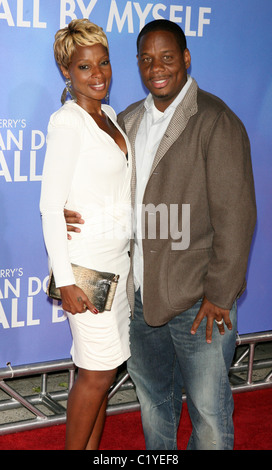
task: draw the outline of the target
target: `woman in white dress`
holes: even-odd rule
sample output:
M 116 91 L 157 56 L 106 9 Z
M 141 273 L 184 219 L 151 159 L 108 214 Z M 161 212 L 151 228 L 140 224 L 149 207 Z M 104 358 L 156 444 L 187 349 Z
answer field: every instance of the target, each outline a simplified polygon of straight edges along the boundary
M 68 315 L 73 339 L 71 354 L 78 371 L 77 379 L 69 395 L 67 407 L 66 449 L 97 449 L 103 429 L 108 391 L 115 378 L 117 369 L 129 356 L 129 307 L 126 292 L 126 282 L 130 264 L 128 256 L 131 220 L 130 207 L 130 188 L 131 164 L 129 142 L 117 123 L 115 113 L 110 106 L 101 104 L 108 91 L 111 75 L 107 38 L 101 28 L 86 19 L 72 21 L 68 26 L 56 33 L 54 48 L 55 57 L 65 78 L 70 81 L 73 100 L 68 101 L 49 118 L 46 153 L 43 174 L 40 205 L 45 243 L 57 286 L 61 290 L 62 306 Z M 71 263 L 102 271 L 112 272 L 121 275 L 111 311 L 98 312 L 81 289 L 75 285 Z M 63 209 L 79 209 L 85 220 L 84 228 L 68 241 Z

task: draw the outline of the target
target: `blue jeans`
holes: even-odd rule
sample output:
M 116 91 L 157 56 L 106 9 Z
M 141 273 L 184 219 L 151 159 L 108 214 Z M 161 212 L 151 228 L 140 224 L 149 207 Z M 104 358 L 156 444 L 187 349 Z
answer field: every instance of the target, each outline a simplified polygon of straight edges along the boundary
M 232 417 L 233 409 L 233 398 L 228 376 L 228 372 L 232 362 L 236 343 L 236 302 L 229 313 L 234 328 L 230 331 L 225 328 L 225 334 L 221 336 L 215 323 L 214 327 L 211 345 L 206 342 L 206 322 L 203 320 L 196 334 L 192 335 L 190 331 L 192 324 L 201 304 L 201 300 L 191 308 L 176 317 L 162 327 L 150 327 L 144 322 L 140 290 L 135 295 L 135 310 L 130 329 L 131 357 L 127 363 L 128 372 L 135 385 L 141 408 L 142 422 L 147 450 L 177 450 L 177 431 L 179 424 L 182 406 L 182 389 L 186 394 L 186 400 L 193 428 L 188 446 L 189 450 L 232 450 L 234 433 Z

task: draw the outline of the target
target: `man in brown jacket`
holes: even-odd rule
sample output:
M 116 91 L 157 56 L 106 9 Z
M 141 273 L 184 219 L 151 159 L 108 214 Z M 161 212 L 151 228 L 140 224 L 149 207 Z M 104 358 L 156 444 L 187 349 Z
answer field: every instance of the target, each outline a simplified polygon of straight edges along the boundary
M 218 98 L 199 89 L 194 79 L 187 75 L 191 60 L 183 31 L 176 24 L 166 20 L 156 20 L 146 25 L 140 33 L 137 42 L 139 67 L 143 83 L 150 92 L 146 100 L 133 104 L 118 116 L 118 120 L 130 139 L 134 164 L 132 180 L 132 201 L 135 217 L 135 239 L 131 249 L 132 269 L 128 290 L 133 316 L 131 323 L 131 357 L 128 362 L 128 371 L 135 384 L 141 407 L 142 421 L 147 449 L 173 450 L 177 448 L 176 436 L 182 408 L 182 392 L 184 388 L 193 429 L 188 449 L 233 449 L 233 400 L 228 375 L 236 345 L 236 300 L 244 290 L 248 258 L 256 220 L 256 209 L 249 141 L 244 126 L 234 113 Z

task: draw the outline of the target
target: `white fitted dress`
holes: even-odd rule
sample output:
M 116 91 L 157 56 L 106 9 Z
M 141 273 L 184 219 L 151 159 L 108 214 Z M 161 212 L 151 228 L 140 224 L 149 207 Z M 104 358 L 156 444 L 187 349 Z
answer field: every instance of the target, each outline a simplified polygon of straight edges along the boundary
M 110 106 L 102 104 L 102 109 L 124 136 L 128 151 L 127 157 L 112 138 L 100 128 L 89 114 L 73 101 L 69 101 L 51 116 L 48 127 L 47 146 L 43 173 L 40 206 L 45 242 L 57 287 L 75 284 L 70 262 L 90 268 L 119 274 L 120 278 L 111 311 L 95 314 L 88 311 L 74 315 L 67 313 L 73 338 L 71 353 L 75 365 L 88 370 L 109 370 L 117 367 L 129 358 L 130 353 L 129 342 L 129 320 L 130 314 L 126 291 L 126 284 L 130 261 L 128 256 L 131 227 L 130 185 L 131 173 L 131 154 L 128 140 L 116 122 L 116 114 Z M 72 240 L 67 240 L 67 231 L 63 211 L 64 207 L 80 212 L 86 224 L 80 225 L 81 233 L 72 233 Z

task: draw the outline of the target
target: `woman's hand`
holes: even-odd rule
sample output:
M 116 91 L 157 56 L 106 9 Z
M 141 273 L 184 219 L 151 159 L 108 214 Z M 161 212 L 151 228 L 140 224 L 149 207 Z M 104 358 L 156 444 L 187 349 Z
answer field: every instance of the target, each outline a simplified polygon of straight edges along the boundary
M 81 289 L 75 285 L 66 286 L 60 287 L 61 296 L 62 300 L 62 308 L 66 311 L 72 314 L 83 313 L 87 311 L 85 310 L 89 310 L 94 314 L 100 313 L 98 311 Z

